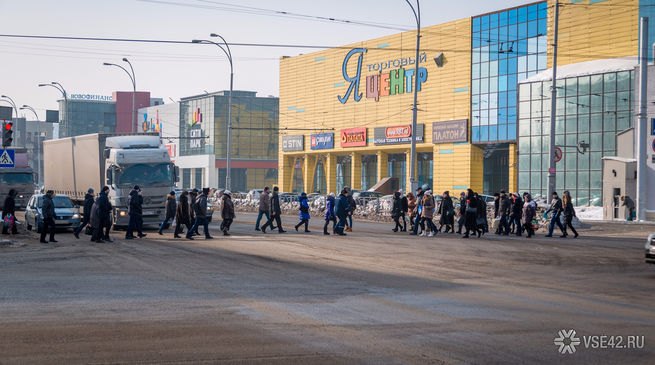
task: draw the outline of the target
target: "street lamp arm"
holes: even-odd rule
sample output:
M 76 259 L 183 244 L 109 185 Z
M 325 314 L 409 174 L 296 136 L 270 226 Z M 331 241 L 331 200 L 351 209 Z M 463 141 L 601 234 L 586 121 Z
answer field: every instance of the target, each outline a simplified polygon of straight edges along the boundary
M 35 115 L 37 122 L 39 119 L 38 115 L 37 113 L 33 107 L 27 105 L 23 105 L 20 109 L 21 110 L 29 110 Z
M 410 7 L 414 14 L 417 25 L 418 26 L 420 27 L 420 8 L 419 1 L 417 0 L 417 3 L 418 13 L 414 6 L 411 4 L 409 0 L 405 0 L 406 2 Z
M 56 82 L 52 82 L 51 84 L 56 86 L 62 90 L 59 91 L 61 91 L 64 97 L 64 99 L 67 99 L 67 93 L 63 86 L 60 83 Z
M 228 59 L 230 63 L 231 68 L 232 70 L 232 58 L 230 50 L 229 52 L 229 47 L 227 47 L 227 51 L 221 44 L 208 40 L 194 40 L 193 44 L 194 43 L 203 44 L 211 44 L 215 45 L 221 49 L 224 52 Z
M 112 63 L 106 63 L 106 62 L 102 64 L 106 66 L 115 66 L 121 68 L 128 76 L 132 82 L 133 85 L 135 85 L 135 80 L 127 69 L 120 65 Z
M 221 35 L 215 33 L 211 33 L 210 36 L 213 37 L 217 37 L 221 39 L 227 49 L 228 58 L 230 59 L 230 62 L 232 62 L 232 58 L 231 51 L 227 42 Z
M 136 88 L 136 84 L 135 73 L 133 67 L 131 63 L 127 58 L 123 58 L 123 61 L 127 63 L 130 67 L 130 68 L 132 75 L 131 79 L 132 79 L 135 90 Z

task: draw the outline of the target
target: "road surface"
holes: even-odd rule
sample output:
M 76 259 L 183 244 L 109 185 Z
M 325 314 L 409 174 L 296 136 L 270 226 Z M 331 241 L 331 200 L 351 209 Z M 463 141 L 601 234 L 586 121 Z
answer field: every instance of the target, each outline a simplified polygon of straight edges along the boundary
M 498 237 L 493 234 L 476 240 L 441 234 L 432 239 L 391 233 L 390 225 L 356 222 L 354 232 L 346 237 L 324 236 L 318 219 L 311 219 L 311 234 L 293 232 L 294 217 L 285 217 L 286 234 L 254 232 L 254 215 L 240 214 L 228 239 L 220 236 L 213 222 L 215 240 L 175 240 L 170 231 L 161 237 L 151 230 L 146 239 L 123 241 L 123 232 L 115 232 L 116 244 L 89 243 L 87 235 L 76 241 L 70 233 L 57 234 L 58 244 L 41 245 L 34 234 L 18 239 L 15 246 L 0 246 L 0 363 L 93 363 L 345 364 L 538 363 L 652 363 L 655 352 L 655 313 L 653 309 L 655 269 L 643 263 L 644 238 L 602 237 L 584 229 L 580 239 Z M 627 336 L 645 336 L 642 349 L 585 349 L 583 336 L 595 335 L 623 336 L 623 345 L 627 345 Z M 574 329 L 581 342 L 574 354 L 560 354 L 554 340 L 560 330 Z

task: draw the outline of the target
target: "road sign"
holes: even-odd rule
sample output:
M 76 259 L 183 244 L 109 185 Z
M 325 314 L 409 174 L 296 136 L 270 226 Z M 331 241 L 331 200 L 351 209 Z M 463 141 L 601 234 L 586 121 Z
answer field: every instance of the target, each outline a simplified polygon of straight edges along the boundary
M 655 118 L 652 118 L 651 121 L 651 135 L 654 136 L 655 136 Z
M 562 150 L 558 147 L 555 147 L 555 161 L 556 163 L 561 161 L 562 159 L 563 154 Z
M 14 167 L 15 155 L 15 150 L 11 149 L 0 149 L 0 167 Z
M 652 148 L 655 153 L 655 139 L 654 139 L 652 144 Z

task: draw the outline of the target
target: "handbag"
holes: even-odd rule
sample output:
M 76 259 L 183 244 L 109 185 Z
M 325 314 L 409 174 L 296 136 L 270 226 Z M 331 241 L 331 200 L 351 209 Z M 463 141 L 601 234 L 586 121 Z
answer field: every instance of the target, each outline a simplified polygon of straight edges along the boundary
M 468 207 L 467 205 L 466 212 L 467 213 L 473 213 L 477 214 L 477 208 L 472 207 Z
M 10 228 L 14 225 L 15 219 L 13 215 L 11 214 L 7 214 L 5 217 L 3 222 L 5 227 Z

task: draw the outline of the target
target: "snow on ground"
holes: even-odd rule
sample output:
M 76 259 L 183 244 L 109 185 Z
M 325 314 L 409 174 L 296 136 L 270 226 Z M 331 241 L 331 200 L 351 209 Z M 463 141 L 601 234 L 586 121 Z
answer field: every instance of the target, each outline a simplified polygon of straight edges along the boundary
M 603 207 L 592 206 L 590 207 L 576 207 L 576 214 L 579 219 L 583 221 L 599 221 L 603 220 Z

